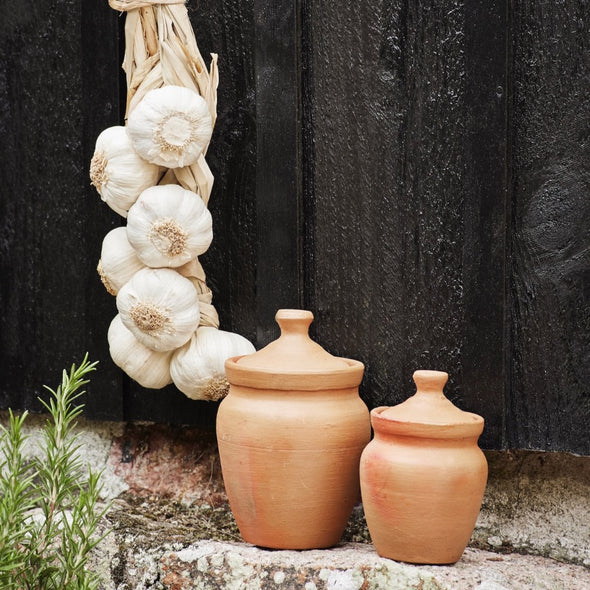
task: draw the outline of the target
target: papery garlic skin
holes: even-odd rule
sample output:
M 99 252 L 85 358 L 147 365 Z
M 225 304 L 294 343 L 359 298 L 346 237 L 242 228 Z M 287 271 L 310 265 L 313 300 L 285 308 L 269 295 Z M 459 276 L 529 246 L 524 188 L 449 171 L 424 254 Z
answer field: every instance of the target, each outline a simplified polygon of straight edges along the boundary
M 163 352 L 156 352 L 146 347 L 137 340 L 130 330 L 126 328 L 121 319 L 120 315 L 116 315 L 110 324 L 108 332 L 108 339 L 111 357 L 116 365 L 120 368 L 130 377 L 142 386 L 151 389 L 161 389 L 172 382 L 170 371 L 170 362 L 173 351 Z
M 137 272 L 119 291 L 116 300 L 117 307 L 124 324 L 142 344 L 153 350 L 162 352 L 172 350 L 186 343 L 197 328 L 200 316 L 198 295 L 190 280 L 171 269 L 162 268 L 158 269 L 146 268 Z
M 90 164 L 90 178 L 103 200 L 115 211 L 125 218 L 129 209 L 145 189 L 158 183 L 162 171 L 159 166 L 148 162 L 141 158 L 133 148 L 125 127 L 115 126 L 106 129 L 97 137 L 95 151 Z
M 213 129 L 213 123 L 207 103 L 196 91 L 184 87 L 169 85 L 149 91 L 131 112 L 128 119 L 127 132 L 137 153 L 149 162 L 170 168 L 176 168 L 189 166 L 195 163 L 210 141 Z
M 221 330 L 211 327 L 201 326 L 186 344 L 174 353 L 170 365 L 170 370 L 173 381 L 177 388 L 190 398 L 211 401 L 215 401 L 225 397 L 230 387 L 225 374 L 225 361 L 231 357 L 255 353 L 255 348 L 247 339 L 238 334 Z
M 136 272 L 147 266 L 138 258 L 135 250 L 127 238 L 127 231 L 125 227 L 117 227 L 109 232 L 103 240 L 101 252 L 101 257 L 97 269 L 102 282 L 109 293 L 116 296 L 121 287 L 132 278 Z
M 148 266 L 155 268 L 164 267 L 178 267 L 187 263 L 196 258 L 208 249 L 213 238 L 211 214 L 202 200 L 197 194 L 178 185 L 171 184 L 151 187 L 142 192 L 136 203 L 129 209 L 127 228 L 128 239 L 142 262 Z

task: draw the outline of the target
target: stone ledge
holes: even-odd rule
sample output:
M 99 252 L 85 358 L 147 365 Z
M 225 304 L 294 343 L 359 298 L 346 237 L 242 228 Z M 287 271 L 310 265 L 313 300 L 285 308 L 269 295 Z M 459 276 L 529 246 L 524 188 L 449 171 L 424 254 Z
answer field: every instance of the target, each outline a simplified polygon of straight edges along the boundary
M 241 542 L 235 522 L 227 504 L 216 506 L 167 502 L 158 497 L 140 498 L 128 493 L 116 499 L 106 524 L 111 530 L 94 555 L 93 569 L 99 573 L 103 582 L 101 590 L 395 590 L 413 589 L 432 590 L 587 590 L 590 586 L 590 569 L 580 565 L 560 562 L 547 557 L 509 553 L 503 554 L 469 546 L 459 562 L 449 566 L 417 566 L 380 558 L 368 539 L 361 506 L 356 507 L 344 536 L 345 542 L 333 549 L 304 551 L 266 550 Z M 357 538 L 364 542 L 351 542 Z
M 478 588 L 482 590 L 523 589 L 579 590 L 590 588 L 589 572 L 590 562 L 590 457 L 530 451 L 486 451 L 490 473 L 481 513 L 468 549 L 460 562 L 452 567 L 417 568 L 377 558 L 368 535 L 361 508 L 355 509 L 341 547 L 321 552 L 323 563 L 305 562 L 313 552 L 267 552 L 241 543 L 224 491 L 214 432 L 203 432 L 193 428 L 148 424 L 98 423 L 80 420 L 78 429 L 82 454 L 95 470 L 103 470 L 105 499 L 116 500 L 107 525 L 113 529 L 96 552 L 93 567 L 101 573 L 102 590 L 129 590 L 203 588 L 250 588 L 238 581 L 231 582 L 232 563 L 250 564 L 261 589 L 270 588 L 340 588 L 329 580 L 363 580 L 360 589 L 402 588 Z M 45 416 L 30 416 L 26 424 L 28 455 L 38 455 Z M 191 555 L 204 550 L 208 570 L 202 573 L 193 562 L 178 557 Z M 228 569 L 214 575 L 229 575 L 228 582 L 207 580 L 220 558 Z M 297 565 L 263 561 L 271 556 L 291 559 L 291 553 Z M 395 582 L 391 576 L 400 571 L 416 582 Z M 334 560 L 351 552 L 349 559 L 340 565 Z M 6 423 L 6 412 L 0 412 L 0 423 Z
M 560 563 L 547 558 L 512 554 L 502 555 L 468 547 L 459 563 L 449 566 L 416 566 L 397 562 L 379 557 L 371 546 L 364 544 L 346 544 L 327 550 L 297 551 L 269 551 L 245 544 L 214 541 L 201 541 L 185 547 L 168 547 L 157 550 L 137 551 L 129 547 L 122 576 L 113 588 L 117 590 L 311 590 L 573 590 L 590 589 L 590 571 L 582 566 Z

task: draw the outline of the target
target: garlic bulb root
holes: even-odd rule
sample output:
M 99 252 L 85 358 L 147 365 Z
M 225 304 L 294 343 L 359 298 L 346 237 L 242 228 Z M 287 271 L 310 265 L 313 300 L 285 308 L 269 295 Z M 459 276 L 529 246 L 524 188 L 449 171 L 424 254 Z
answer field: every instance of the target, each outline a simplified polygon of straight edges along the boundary
M 196 162 L 210 141 L 213 129 L 213 123 L 207 102 L 194 90 L 181 86 L 168 85 L 148 91 L 128 117 L 127 132 L 137 153 L 149 162 L 170 168 L 189 166 Z
M 97 139 L 94 153 L 90 165 L 90 175 L 91 183 L 95 186 L 101 197 L 112 209 L 125 218 L 129 209 L 135 202 L 143 190 L 157 183 L 161 175 L 161 168 L 157 165 L 148 162 L 139 156 L 133 148 L 125 127 L 115 126 L 103 130 Z
M 153 223 L 150 229 L 149 238 L 153 245 L 160 251 L 172 257 L 177 256 L 185 251 L 188 238 L 188 235 L 173 218 L 167 217 L 158 220 Z
M 111 356 L 115 364 L 134 380 L 144 387 L 154 389 L 160 389 L 173 382 L 170 375 L 170 362 L 173 352 L 156 352 L 141 344 L 122 322 L 120 315 L 116 315 L 109 326 L 108 339 Z
M 255 347 L 245 338 L 238 334 L 221 330 L 212 327 L 200 326 L 192 336 L 189 342 L 174 352 L 170 365 L 171 376 L 176 387 L 189 398 L 213 401 L 218 400 L 226 395 L 229 387 L 225 374 L 225 361 L 230 357 L 254 353 Z
M 92 157 L 89 172 L 92 186 L 93 184 L 100 194 L 109 177 L 106 170 L 108 163 L 106 155 L 103 151 L 96 151 Z
M 197 328 L 200 317 L 198 294 L 189 280 L 173 270 L 164 268 L 160 269 L 145 268 L 135 273 L 131 279 L 120 290 L 117 296 L 116 303 L 123 323 L 144 346 L 156 351 L 170 351 L 186 343 Z
M 127 236 L 130 243 L 135 249 L 138 257 L 144 264 L 153 268 L 166 267 L 178 267 L 189 262 L 205 252 L 209 247 L 213 238 L 211 214 L 202 200 L 197 194 L 174 184 L 167 184 L 148 188 L 142 192 L 137 201 L 129 210 L 127 228 Z
M 135 325 L 143 332 L 147 334 L 152 334 L 156 332 L 160 332 L 164 330 L 170 322 L 170 315 L 152 303 L 140 301 L 129 309 L 129 314 Z
M 104 271 L 101 260 L 99 260 L 96 269 L 99 275 L 101 281 L 103 285 L 107 291 L 110 295 L 116 296 L 117 292 L 115 288 L 109 280 L 108 277 Z

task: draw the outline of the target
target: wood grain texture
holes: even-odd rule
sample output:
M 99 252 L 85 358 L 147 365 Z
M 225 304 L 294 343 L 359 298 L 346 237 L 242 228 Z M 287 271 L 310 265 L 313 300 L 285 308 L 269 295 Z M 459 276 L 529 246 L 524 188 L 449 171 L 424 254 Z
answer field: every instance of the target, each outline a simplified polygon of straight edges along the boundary
M 308 244 L 313 250 L 310 303 L 317 315 L 316 335 L 331 352 L 364 360 L 367 369 L 362 392 L 370 407 L 399 402 L 413 392 L 412 372 L 422 367 L 450 372 L 449 396 L 464 408 L 486 412 L 493 426 L 486 432 L 489 446 L 501 441 L 503 316 L 502 247 L 487 260 L 482 248 L 489 239 L 476 233 L 489 221 L 488 235 L 498 236 L 502 244 L 504 160 L 503 153 L 504 112 L 495 90 L 504 83 L 504 18 L 483 23 L 493 34 L 487 50 L 498 52 L 487 81 L 478 71 L 480 55 L 466 55 L 482 25 L 477 8 L 466 9 L 462 1 L 421 4 L 399 2 L 380 2 L 343 5 L 315 1 L 311 7 L 313 34 L 314 230 Z M 477 338 L 486 324 L 493 324 L 487 347 L 499 351 L 484 367 L 475 361 L 482 343 Z M 500 281 L 492 293 L 484 293 L 474 273 L 481 277 L 489 270 Z M 493 317 L 479 317 L 477 306 L 487 298 L 494 308 Z M 477 159 L 478 143 L 499 134 L 490 150 L 479 148 L 487 160 Z M 491 399 L 481 398 L 481 382 L 492 378 Z M 489 202 L 488 175 L 492 176 L 497 205 Z M 492 123 L 481 117 L 493 113 Z
M 303 289 L 300 265 L 301 255 L 300 233 L 301 229 L 300 212 L 301 189 L 300 164 L 299 55 L 298 3 L 285 0 L 271 3 L 261 0 L 254 0 L 256 63 L 256 130 L 257 162 L 256 171 L 257 219 L 257 299 L 256 312 L 258 328 L 257 342 L 260 347 L 277 338 L 280 332 L 274 318 L 277 309 L 301 307 Z
M 462 300 L 464 311 L 464 331 L 461 344 L 462 386 L 465 393 L 465 405 L 471 410 L 485 417 L 485 428 L 480 443 L 487 448 L 501 448 L 505 443 L 504 419 L 506 390 L 509 386 L 506 354 L 509 349 L 506 326 L 506 285 L 507 227 L 506 212 L 508 196 L 507 159 L 509 114 L 506 107 L 510 72 L 506 69 L 509 32 L 507 0 L 481 0 L 465 3 L 466 90 L 464 107 L 466 128 L 465 145 L 465 200 L 463 209 Z
M 513 179 L 511 291 L 512 365 L 511 387 L 507 417 L 508 444 L 513 447 L 590 453 L 590 309 L 589 305 L 590 285 L 590 198 L 590 38 L 588 34 L 590 7 L 587 2 L 569 0 L 559 3 L 516 2 L 514 6 L 512 43 L 513 93 L 512 167 Z
M 202 259 L 223 329 L 239 332 L 260 347 L 278 335 L 273 316 L 279 307 L 304 307 L 315 312 L 312 334 L 330 353 L 359 359 L 367 365 L 361 393 L 370 407 L 402 401 L 414 391 L 411 375 L 418 368 L 446 369 L 451 377 L 445 393 L 463 409 L 475 411 L 487 420 L 481 443 L 488 448 L 513 447 L 590 453 L 589 239 L 590 137 L 589 3 L 575 0 L 554 4 L 501 0 L 435 0 L 426 4 L 396 0 L 342 4 L 320 0 L 268 3 L 257 0 L 200 0 L 186 4 L 205 61 L 212 51 L 219 54 L 218 118 L 207 158 L 216 180 L 210 202 L 215 234 L 212 246 Z M 126 377 L 110 360 L 106 332 L 117 308 L 98 280 L 95 269 L 104 235 L 123 221 L 100 200 L 88 179 L 89 162 L 100 130 L 121 122 L 126 89 L 121 68 L 123 19 L 103 1 L 22 0 L 0 4 L 0 287 L 0 405 L 36 409 L 42 383 L 55 384 L 61 370 L 88 352 L 101 364 L 89 387 L 87 416 L 102 419 L 160 421 L 214 428 L 217 404 L 190 401 L 172 386 L 162 391 L 145 390 Z
M 256 226 L 256 99 L 255 74 L 253 1 L 225 0 L 219 2 L 187 2 L 189 14 L 201 52 L 207 61 L 209 53 L 217 53 L 219 57 L 220 82 L 218 90 L 218 116 L 212 140 L 207 153 L 207 160 L 215 177 L 214 187 L 209 205 L 213 218 L 214 241 L 202 260 L 209 285 L 214 294 L 214 303 L 219 313 L 222 329 L 238 332 L 252 341 L 256 338 L 255 294 L 257 245 Z
M 117 95 L 109 97 L 114 86 L 103 77 L 104 68 L 97 68 L 90 84 L 83 67 L 95 68 L 92 61 L 117 57 L 88 38 L 86 48 L 79 32 L 88 28 L 79 2 L 42 0 L 21 3 L 3 16 L 0 39 L 0 133 L 1 223 L 0 355 L 1 359 L 0 397 L 3 406 L 41 408 L 35 398 L 42 393 L 42 383 L 54 385 L 61 380 L 61 369 L 81 360 L 86 350 L 94 360 L 102 360 L 106 353 L 106 345 L 96 321 L 106 308 L 89 278 L 95 265 L 97 246 L 93 234 L 98 223 L 105 220 L 89 199 L 86 156 L 89 147 L 84 135 L 92 111 L 86 109 L 84 91 L 91 85 L 96 109 L 109 121 L 117 118 Z M 120 417 L 120 395 L 110 387 L 117 380 L 107 368 L 84 400 L 92 415 Z M 104 18 L 104 11 L 99 8 L 93 12 L 95 26 L 104 25 L 101 34 L 117 31 Z M 84 62 L 85 49 L 96 52 Z

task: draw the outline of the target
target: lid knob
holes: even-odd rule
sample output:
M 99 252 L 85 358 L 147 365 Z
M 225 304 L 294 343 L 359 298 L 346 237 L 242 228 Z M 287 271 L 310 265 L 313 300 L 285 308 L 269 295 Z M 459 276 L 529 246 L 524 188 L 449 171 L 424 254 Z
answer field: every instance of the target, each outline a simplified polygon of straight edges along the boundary
M 436 393 L 441 394 L 448 380 L 448 373 L 442 371 L 428 370 L 416 370 L 412 376 L 417 388 L 417 394 L 429 394 Z
M 300 335 L 302 334 L 307 335 L 311 324 L 314 318 L 312 311 L 293 309 L 281 309 L 276 312 L 275 318 L 281 330 L 281 336 L 286 336 L 295 334 Z
M 462 426 L 458 429 L 445 431 L 444 438 L 451 438 L 456 435 L 460 437 L 470 433 L 479 435 L 483 427 L 483 418 L 472 413 L 463 411 L 454 405 L 443 393 L 443 389 L 448 380 L 448 373 L 442 371 L 426 370 L 416 370 L 413 375 L 417 390 L 415 394 L 396 406 L 375 408 L 372 413 L 376 421 L 375 428 L 389 428 L 383 425 L 388 421 L 394 424 L 394 428 L 405 430 L 406 434 L 414 427 L 423 426 L 442 427 L 446 428 Z M 439 431 L 438 436 L 443 436 Z

